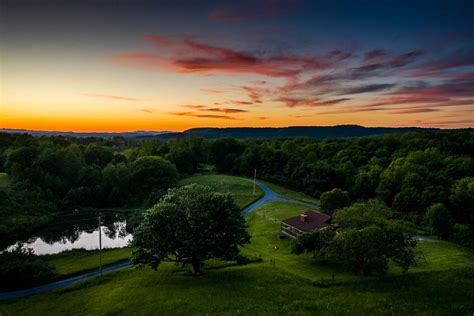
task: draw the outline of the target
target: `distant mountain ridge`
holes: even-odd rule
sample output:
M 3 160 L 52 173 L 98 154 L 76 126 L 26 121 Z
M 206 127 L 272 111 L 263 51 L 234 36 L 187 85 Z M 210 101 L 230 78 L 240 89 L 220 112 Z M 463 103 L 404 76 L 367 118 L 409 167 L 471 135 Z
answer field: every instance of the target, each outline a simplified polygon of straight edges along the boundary
M 334 126 L 297 126 L 270 128 L 271 127 L 253 128 L 195 128 L 187 130 L 181 133 L 188 137 L 195 136 L 210 139 L 224 138 L 231 137 L 243 139 L 262 139 L 275 138 L 302 137 L 322 139 L 329 138 L 342 138 L 359 137 L 388 134 L 409 132 L 416 131 L 429 131 L 438 130 L 433 128 L 403 127 L 365 127 L 358 125 L 338 125 Z M 168 137 L 166 133 L 158 137 Z
M 13 133 L 30 134 L 34 136 L 52 136 L 85 137 L 110 138 L 117 136 L 127 138 L 142 139 L 155 139 L 166 140 L 179 139 L 193 137 L 200 137 L 208 139 L 230 138 L 249 139 L 263 139 L 278 138 L 301 137 L 321 139 L 334 138 L 349 138 L 380 135 L 410 132 L 417 131 L 432 131 L 439 130 L 435 128 L 403 127 L 366 127 L 358 125 L 337 125 L 335 126 L 301 126 L 279 127 L 240 127 L 218 128 L 194 128 L 181 132 L 157 131 L 108 132 L 72 132 L 50 131 L 38 131 L 18 129 L 0 129 L 0 133 Z
M 86 137 L 107 138 L 111 138 L 117 136 L 128 138 L 147 137 L 156 136 L 165 133 L 172 133 L 168 131 L 143 131 L 121 132 L 83 132 L 61 131 L 43 131 L 20 129 L 4 129 L 0 128 L 0 133 L 19 134 L 29 134 L 35 136 L 55 136 L 78 137 Z

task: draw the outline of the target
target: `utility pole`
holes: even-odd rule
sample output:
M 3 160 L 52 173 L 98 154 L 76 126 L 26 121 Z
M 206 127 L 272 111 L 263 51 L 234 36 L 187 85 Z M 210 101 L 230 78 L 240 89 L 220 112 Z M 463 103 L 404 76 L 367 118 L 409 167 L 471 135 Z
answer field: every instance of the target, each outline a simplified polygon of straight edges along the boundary
M 99 250 L 100 266 L 99 270 L 100 274 L 101 277 L 102 275 L 102 255 L 101 251 L 102 249 L 101 232 L 101 217 L 99 214 L 98 221 L 99 241 Z
M 254 174 L 253 189 L 253 195 L 257 194 L 256 193 L 256 174 L 257 170 L 255 168 L 254 170 Z

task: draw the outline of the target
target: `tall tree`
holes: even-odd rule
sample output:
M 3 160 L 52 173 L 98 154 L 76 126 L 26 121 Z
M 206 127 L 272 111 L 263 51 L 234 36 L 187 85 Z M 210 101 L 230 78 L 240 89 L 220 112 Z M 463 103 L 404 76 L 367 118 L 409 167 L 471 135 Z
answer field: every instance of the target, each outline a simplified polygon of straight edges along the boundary
M 168 161 L 158 156 L 146 156 L 139 158 L 131 164 L 131 180 L 130 185 L 136 196 L 141 199 L 147 197 L 154 190 L 165 190 L 175 185 L 176 185 L 179 175 L 175 165 Z
M 338 209 L 348 206 L 350 202 L 349 192 L 336 188 L 334 189 L 323 193 L 320 198 L 321 203 L 321 207 L 323 210 L 331 212 Z
M 472 225 L 474 225 L 474 177 L 466 177 L 455 182 L 452 189 L 452 193 L 450 197 L 450 201 L 454 207 L 454 213 L 459 221 L 464 222 L 468 222 Z
M 452 222 L 452 218 L 449 210 L 441 203 L 437 203 L 428 208 L 426 215 L 425 214 L 426 221 L 431 230 L 432 234 L 436 235 L 440 239 L 446 239 L 450 236 L 452 228 L 453 223 Z
M 144 220 L 135 231 L 133 242 L 134 251 L 133 262 L 138 263 L 146 263 L 156 270 L 162 261 L 171 261 L 191 266 L 193 273 L 199 273 L 205 260 L 212 258 L 217 258 L 225 260 L 234 260 L 239 253 L 239 246 L 249 243 L 250 237 L 246 231 L 246 223 L 234 201 L 228 194 L 217 193 L 208 187 L 193 184 L 183 187 L 172 189 L 153 207 L 146 211 Z

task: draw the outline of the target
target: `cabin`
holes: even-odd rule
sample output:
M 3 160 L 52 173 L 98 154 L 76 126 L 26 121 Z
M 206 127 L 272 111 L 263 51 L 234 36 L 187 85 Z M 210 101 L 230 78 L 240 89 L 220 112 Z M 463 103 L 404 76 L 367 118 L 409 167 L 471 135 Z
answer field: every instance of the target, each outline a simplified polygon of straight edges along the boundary
M 296 238 L 301 235 L 306 233 L 310 233 L 315 231 L 325 229 L 332 226 L 330 222 L 331 222 L 331 216 L 321 213 L 310 210 L 308 210 L 303 213 L 297 216 L 292 217 L 281 221 L 281 225 L 280 238 L 288 237 L 291 238 Z

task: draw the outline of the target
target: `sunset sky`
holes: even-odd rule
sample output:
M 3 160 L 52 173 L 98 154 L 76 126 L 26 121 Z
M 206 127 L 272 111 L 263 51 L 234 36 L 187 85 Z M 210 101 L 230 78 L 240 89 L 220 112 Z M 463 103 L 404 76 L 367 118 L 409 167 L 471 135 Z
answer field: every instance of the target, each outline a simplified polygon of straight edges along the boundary
M 474 127 L 474 1 L 382 1 L 218 1 L 138 1 L 126 0 L 82 1 L 0 0 L 0 128 L 18 128 L 42 130 L 85 131 L 182 130 L 195 127 L 323 125 L 356 124 L 367 126 L 414 126 L 447 128 Z

